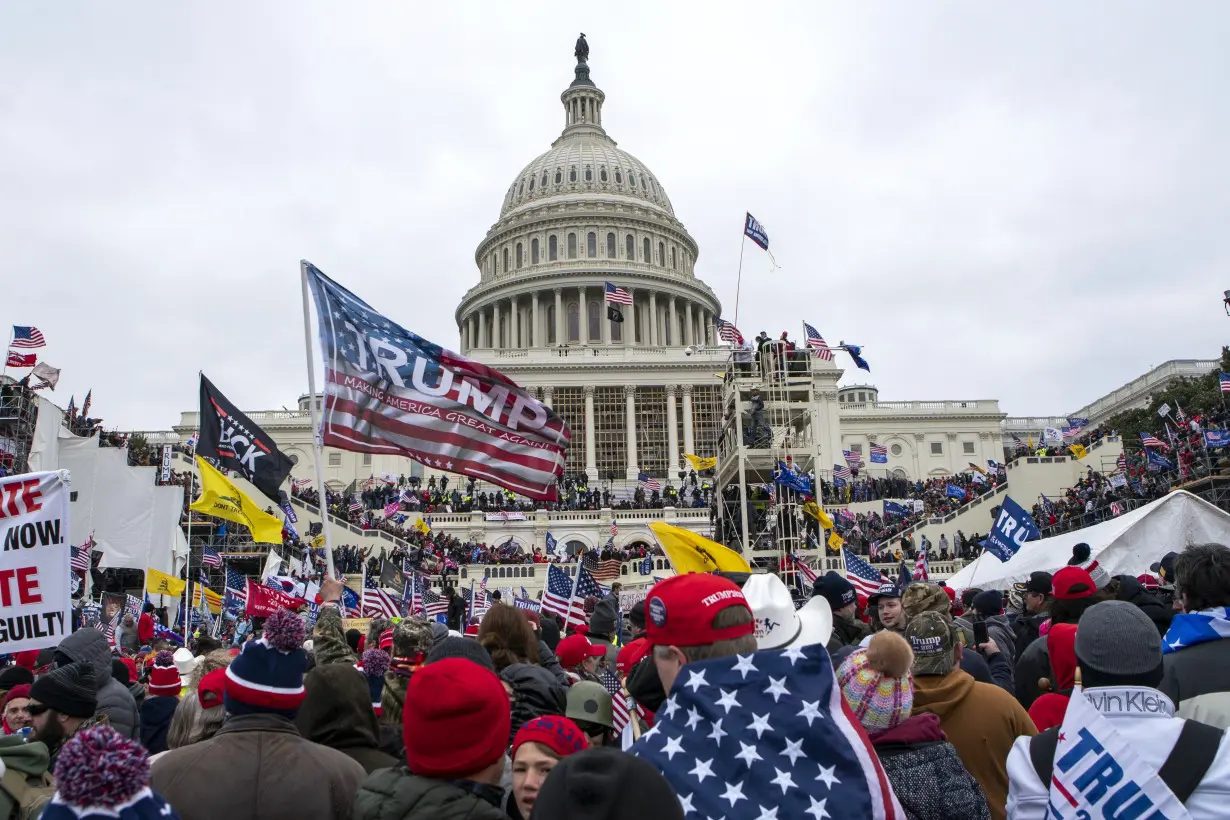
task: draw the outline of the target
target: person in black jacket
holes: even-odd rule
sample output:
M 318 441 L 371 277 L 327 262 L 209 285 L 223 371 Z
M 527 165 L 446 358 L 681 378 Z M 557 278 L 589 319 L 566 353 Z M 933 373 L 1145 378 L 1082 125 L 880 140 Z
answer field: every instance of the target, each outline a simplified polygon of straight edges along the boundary
M 813 597 L 820 596 L 826 598 L 832 612 L 833 631 L 826 648 L 831 655 L 844 646 L 857 645 L 870 634 L 870 627 L 857 620 L 857 600 L 855 588 L 848 580 L 834 571 L 829 571 L 813 583 Z
M 1141 609 L 1150 619 L 1158 630 L 1160 635 L 1164 635 L 1169 627 L 1174 614 L 1172 609 L 1164 605 L 1160 599 L 1146 591 L 1143 585 L 1137 578 L 1130 575 L 1117 575 L 1112 580 L 1112 588 L 1115 592 L 1115 599 L 1131 603 Z
M 1049 610 L 1053 594 L 1052 574 L 1044 571 L 1031 572 L 1028 582 L 1014 584 L 1014 588 L 1022 597 L 1025 611 L 1013 619 L 1012 624 L 1014 635 L 1015 656 L 1012 661 L 1017 661 L 1028 646 L 1040 636 L 1040 627 L 1049 617 Z
M 450 586 L 447 589 L 448 602 L 447 621 L 449 629 L 459 632 L 463 631 L 466 614 L 466 606 L 465 602 L 460 595 L 458 595 L 454 587 Z

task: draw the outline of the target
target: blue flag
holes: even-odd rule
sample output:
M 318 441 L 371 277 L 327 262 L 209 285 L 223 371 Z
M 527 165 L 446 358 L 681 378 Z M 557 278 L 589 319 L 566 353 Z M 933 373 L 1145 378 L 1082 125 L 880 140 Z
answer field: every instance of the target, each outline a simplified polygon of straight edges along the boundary
M 1152 472 L 1164 470 L 1174 470 L 1174 465 L 1170 460 L 1151 449 L 1146 451 L 1147 457 L 1147 469 Z
M 867 372 L 871 372 L 869 364 L 861 355 L 861 345 L 844 344 L 839 347 L 847 352 L 857 367 Z
M 642 560 L 640 567 L 640 574 L 648 576 L 652 574 L 653 570 L 653 558 L 647 556 Z
M 1088 426 L 1089 421 L 1088 418 L 1073 417 L 1069 417 L 1068 420 L 1070 426 L 1074 428 L 1082 428 Z
M 1230 431 L 1205 431 L 1205 444 L 1206 448 L 1216 448 L 1230 446 Z
M 808 495 L 812 494 L 811 482 L 808 476 L 799 474 L 790 469 L 784 462 L 779 461 L 778 469 L 774 473 L 774 481 L 778 484 Z
M 909 515 L 912 511 L 912 507 L 907 509 L 907 506 L 898 502 L 883 500 L 883 514 L 886 516 L 896 516 L 903 517 Z
M 965 490 L 955 485 L 948 483 L 945 490 L 946 496 L 959 499 L 965 499 Z
M 753 242 L 766 251 L 769 249 L 769 239 L 767 233 L 763 227 L 750 213 L 746 213 L 745 226 L 745 236 L 753 240 Z
M 1000 508 L 1000 512 L 995 524 L 983 543 L 986 549 L 1002 561 L 1006 562 L 1028 541 L 1038 539 L 1040 534 L 1037 526 L 1028 512 L 1006 495 Z

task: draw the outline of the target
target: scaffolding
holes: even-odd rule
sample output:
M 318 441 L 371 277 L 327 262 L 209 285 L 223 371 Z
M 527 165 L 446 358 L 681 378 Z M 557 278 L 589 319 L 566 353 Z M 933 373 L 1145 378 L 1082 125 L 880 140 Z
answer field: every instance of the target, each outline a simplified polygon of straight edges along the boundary
M 805 519 L 800 506 L 808 499 L 804 493 L 775 480 L 775 471 L 785 470 L 814 481 L 819 449 L 815 427 L 816 413 L 813 386 L 813 352 L 807 349 L 790 350 L 781 342 L 770 342 L 753 355 L 748 350 L 735 350 L 725 372 L 715 485 L 717 502 L 716 539 L 744 554 L 754 568 L 778 572 L 791 570 L 786 557 L 820 547 L 823 533 L 811 519 Z
M 0 386 L 0 475 L 28 473 L 28 460 L 33 440 L 38 413 L 38 395 L 21 382 L 5 377 Z

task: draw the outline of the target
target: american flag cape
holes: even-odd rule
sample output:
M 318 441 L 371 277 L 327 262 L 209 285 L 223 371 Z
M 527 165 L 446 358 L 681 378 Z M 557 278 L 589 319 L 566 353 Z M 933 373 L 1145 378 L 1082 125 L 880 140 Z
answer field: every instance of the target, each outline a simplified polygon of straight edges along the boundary
M 716 659 L 685 665 L 670 697 L 657 713 L 657 723 L 629 751 L 654 765 L 670 783 L 682 805 L 684 816 L 742 818 L 802 818 L 849 817 L 902 820 L 905 816 L 865 732 L 846 710 L 829 655 L 821 644 Z
M 313 292 L 325 369 L 325 407 L 320 429 L 323 444 L 351 451 L 405 456 L 432 467 L 481 479 L 537 500 L 556 500 L 556 477 L 563 474 L 565 452 L 571 435 L 561 416 L 501 373 L 430 342 L 392 322 L 305 261 L 304 274 Z
M 927 554 L 921 551 L 915 561 L 915 565 L 912 574 L 912 580 L 917 581 L 925 581 L 929 580 L 929 571 Z

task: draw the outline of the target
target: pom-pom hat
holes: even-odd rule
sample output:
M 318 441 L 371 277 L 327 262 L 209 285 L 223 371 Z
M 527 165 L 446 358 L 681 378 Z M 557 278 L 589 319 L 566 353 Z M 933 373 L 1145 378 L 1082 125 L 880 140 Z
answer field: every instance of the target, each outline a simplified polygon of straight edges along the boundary
M 149 688 L 149 695 L 157 697 L 176 697 L 180 694 L 183 684 L 179 671 L 173 664 L 165 666 L 160 665 L 156 662 L 150 673 Z
M 912 651 L 908 642 L 897 634 L 889 631 L 883 631 L 874 635 L 866 648 L 856 650 L 844 660 L 837 672 L 837 678 L 847 704 L 864 727 L 871 732 L 884 731 L 898 726 L 910 716 L 913 704 Z
M 750 617 L 748 623 L 714 630 L 712 623 L 718 612 L 733 606 L 740 606 L 751 611 L 742 590 L 730 580 L 709 574 L 692 573 L 673 576 L 657 583 L 651 590 L 646 602 L 647 626 L 646 638 L 651 645 L 698 646 L 709 645 L 721 640 L 730 640 L 754 634 L 755 626 Z
M 391 659 L 387 652 L 381 649 L 370 649 L 365 651 L 361 660 L 362 668 L 369 690 L 372 707 L 378 717 L 382 714 L 382 693 L 384 685 L 384 677 L 391 664 Z M 391 629 L 389 631 L 390 647 L 392 640 Z
M 294 718 L 305 696 L 303 677 L 308 658 L 302 647 L 304 628 L 301 618 L 287 610 L 280 610 L 267 619 L 262 638 L 245 643 L 242 651 L 226 669 L 227 682 L 223 694 L 227 711 L 232 714 L 248 714 L 270 712 Z
M 1104 569 L 1100 567 L 1097 561 L 1091 559 L 1091 548 L 1089 544 L 1083 542 L 1074 545 L 1072 558 L 1068 562 L 1068 566 L 1077 566 L 1088 572 L 1097 589 L 1103 589 L 1111 582 L 1111 576 Z
M 150 765 L 145 749 L 138 743 L 125 738 L 108 726 L 96 726 L 81 731 L 65 742 L 58 755 L 54 773 L 57 791 L 40 816 L 45 820 L 90 820 L 106 818 L 110 820 L 177 820 L 178 816 L 166 801 L 149 789 Z

